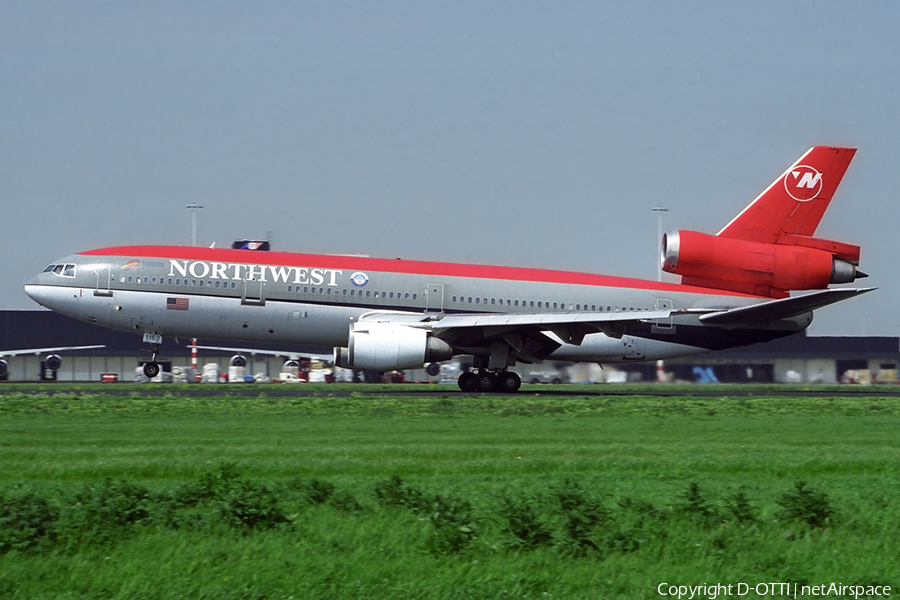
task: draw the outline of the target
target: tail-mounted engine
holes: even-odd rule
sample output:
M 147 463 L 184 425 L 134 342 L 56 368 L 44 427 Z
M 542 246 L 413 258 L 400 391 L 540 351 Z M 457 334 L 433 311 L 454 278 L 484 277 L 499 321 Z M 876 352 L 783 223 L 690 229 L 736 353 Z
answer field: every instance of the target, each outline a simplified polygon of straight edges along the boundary
M 665 234 L 662 239 L 661 264 L 663 271 L 681 275 L 684 284 L 780 298 L 788 296 L 788 292 L 794 290 L 823 289 L 832 283 L 848 283 L 867 275 L 857 269 L 860 253 L 858 246 L 797 235 L 783 235 L 778 244 L 770 244 L 710 235 L 691 231 L 678 231 Z
M 374 322 L 353 323 L 350 330 L 348 348 L 336 347 L 334 351 L 335 364 L 340 367 L 364 370 L 380 371 L 422 367 L 427 362 L 437 362 L 451 358 L 453 353 L 452 349 L 447 343 L 424 330 L 392 323 Z

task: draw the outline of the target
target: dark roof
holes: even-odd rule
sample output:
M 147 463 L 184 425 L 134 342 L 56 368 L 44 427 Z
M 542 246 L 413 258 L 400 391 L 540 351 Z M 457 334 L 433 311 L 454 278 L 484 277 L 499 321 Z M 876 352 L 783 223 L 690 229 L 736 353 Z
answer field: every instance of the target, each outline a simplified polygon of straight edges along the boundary
M 106 345 L 106 348 L 88 351 L 95 356 L 143 356 L 151 346 L 143 343 L 140 335 L 121 332 L 86 323 L 46 310 L 0 310 L 0 351 L 10 351 L 19 349 L 91 345 Z M 238 341 L 199 340 L 199 344 L 222 346 L 250 347 L 281 352 L 298 352 L 320 354 L 330 354 L 333 349 L 320 347 Z M 190 338 L 165 338 L 160 351 L 167 356 L 188 356 L 190 352 L 188 347 Z M 205 350 L 206 355 L 214 351 Z
M 839 360 L 846 360 L 876 358 L 900 360 L 900 338 L 883 336 L 808 336 L 801 333 L 764 343 L 718 351 L 704 355 L 706 359 L 723 360 L 801 358 L 811 359 L 824 358 Z

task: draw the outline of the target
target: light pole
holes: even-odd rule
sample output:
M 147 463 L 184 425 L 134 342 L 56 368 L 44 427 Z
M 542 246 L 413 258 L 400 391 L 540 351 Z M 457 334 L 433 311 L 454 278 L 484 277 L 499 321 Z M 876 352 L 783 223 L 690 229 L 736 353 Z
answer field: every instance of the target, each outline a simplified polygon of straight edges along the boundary
M 662 221 L 663 213 L 668 212 L 670 209 L 660 206 L 658 206 L 651 209 L 657 214 L 657 232 L 656 243 L 658 248 L 661 241 L 662 233 Z M 655 257 L 657 276 L 657 281 L 662 282 L 662 270 L 659 258 Z
M 192 211 L 192 246 L 196 246 L 196 238 L 197 224 L 196 226 L 197 211 L 203 209 L 203 206 L 196 203 L 192 203 L 187 205 L 186 204 L 186 208 Z
M 657 229 L 656 244 L 658 249 L 661 242 L 662 232 L 662 221 L 663 213 L 668 212 L 669 209 L 661 206 L 657 206 L 651 209 L 657 216 Z M 661 383 L 665 381 L 665 377 L 664 364 L 663 360 L 656 360 L 656 374 L 657 382 Z M 655 260 L 657 275 L 657 281 L 662 282 L 662 266 L 659 257 L 655 256 Z

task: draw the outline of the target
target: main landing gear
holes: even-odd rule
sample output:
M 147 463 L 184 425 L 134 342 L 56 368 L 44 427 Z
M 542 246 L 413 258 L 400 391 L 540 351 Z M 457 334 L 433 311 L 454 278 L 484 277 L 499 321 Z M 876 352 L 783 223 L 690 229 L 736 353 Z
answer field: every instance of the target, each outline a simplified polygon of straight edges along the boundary
M 513 393 L 519 390 L 521 383 L 520 377 L 514 372 L 504 370 L 496 371 L 480 370 L 476 372 L 466 372 L 461 375 L 458 380 L 458 386 L 464 392 L 492 392 Z

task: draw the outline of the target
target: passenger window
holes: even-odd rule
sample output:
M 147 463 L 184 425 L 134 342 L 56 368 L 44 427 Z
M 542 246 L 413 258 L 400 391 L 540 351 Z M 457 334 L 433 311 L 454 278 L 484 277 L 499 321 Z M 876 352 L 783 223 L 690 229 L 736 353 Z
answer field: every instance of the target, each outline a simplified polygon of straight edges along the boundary
M 197 287 L 197 280 L 191 280 L 191 286 Z
M 348 289 L 343 289 L 342 291 L 342 295 L 346 296 L 348 291 L 346 290 Z
M 473 300 L 472 297 L 468 297 L 468 303 L 470 303 L 471 304 Z
M 143 283 L 146 284 L 150 283 L 149 282 L 149 277 L 144 277 L 143 279 Z
M 417 295 L 415 292 L 413 295 L 413 300 L 416 300 L 417 299 Z
M 537 307 L 540 308 L 542 308 L 542 302 L 540 301 L 537 302 Z
M 157 279 L 158 278 L 154 277 L 152 279 L 152 284 L 156 284 L 157 283 Z
M 517 300 L 514 301 L 514 306 L 518 307 L 519 305 L 519 301 Z
M 133 281 L 133 276 L 128 276 L 127 278 L 127 282 L 130 283 L 134 282 Z
M 123 275 L 121 276 L 120 277 L 120 283 L 124 283 L 126 281 L 126 277 Z
M 366 291 L 366 297 L 370 297 L 371 291 Z
M 491 304 L 494 305 L 496 304 L 496 300 L 495 298 L 491 298 Z
M 167 283 L 168 285 L 172 285 L 173 281 L 173 279 L 172 278 L 168 278 Z
M 332 290 L 333 289 L 329 288 L 327 290 L 327 295 L 331 295 L 332 294 Z
M 394 297 L 394 293 L 392 292 L 390 292 L 389 296 L 392 300 Z
M 475 298 L 475 303 L 478 304 L 480 303 L 480 298 L 475 297 L 477 298 Z
M 530 301 L 530 307 L 534 307 L 535 305 L 534 301 Z
M 553 308 L 555 309 L 557 308 L 557 304 L 555 301 L 553 304 Z
M 409 299 L 410 298 L 410 294 L 409 293 L 405 293 L 405 299 Z
M 457 296 L 452 296 L 452 302 L 457 302 Z
M 591 305 L 591 311 L 596 311 L 596 305 Z

